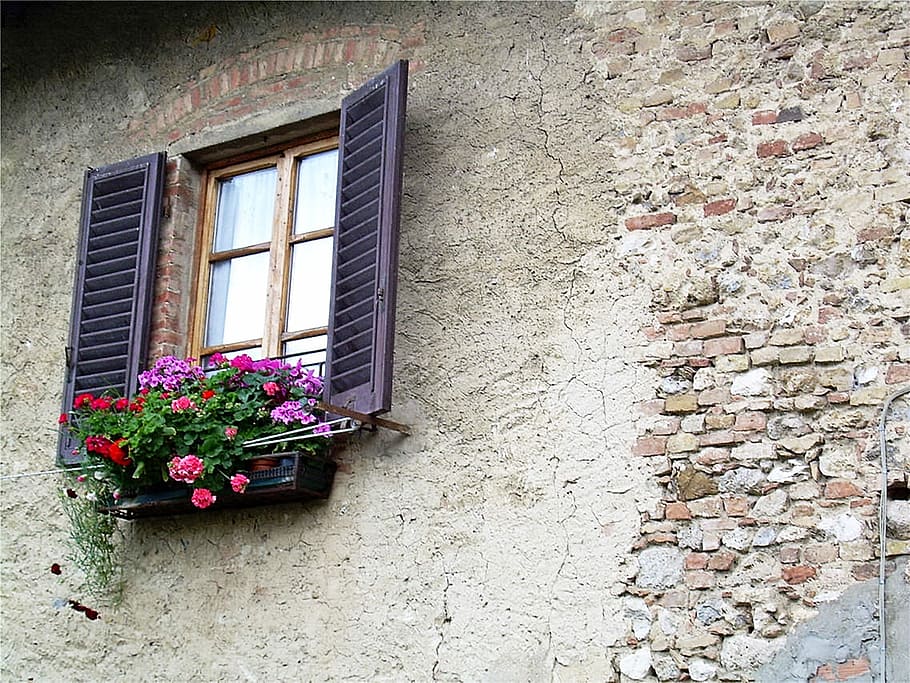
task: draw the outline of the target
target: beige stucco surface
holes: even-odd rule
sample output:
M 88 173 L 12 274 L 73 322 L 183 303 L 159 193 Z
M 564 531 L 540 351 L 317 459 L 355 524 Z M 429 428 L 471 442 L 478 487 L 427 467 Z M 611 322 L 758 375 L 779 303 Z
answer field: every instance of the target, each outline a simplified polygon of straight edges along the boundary
M 875 569 L 875 422 L 883 397 L 907 381 L 908 244 L 907 13 L 899 4 L 735 3 L 293 3 L 135 3 L 129 21 L 80 3 L 32 15 L 29 31 L 4 28 L 2 99 L 2 299 L 0 472 L 2 525 L 2 679 L 42 681 L 587 681 L 658 680 L 657 659 L 671 648 L 683 670 L 694 655 L 698 675 L 750 681 L 794 629 Z M 412 435 L 363 434 L 345 449 L 329 501 L 124 523 L 124 590 L 119 604 L 97 603 L 102 618 L 91 622 L 57 601 L 81 598 L 78 575 L 66 562 L 67 545 L 57 475 L 9 478 L 53 468 L 84 169 L 162 149 L 173 156 L 331 110 L 353 88 L 400 56 L 411 60 L 403 188 L 393 419 L 411 425 Z M 683 568 L 683 533 L 714 520 L 665 520 L 682 465 L 702 453 L 701 432 L 684 424 L 671 452 L 636 456 L 640 436 L 660 433 L 651 403 L 674 395 L 676 384 L 710 392 L 736 386 L 750 366 L 771 378 L 753 394 L 698 407 L 703 422 L 764 409 L 784 426 L 752 437 L 756 452 L 771 453 L 790 425 L 854 440 L 837 463 L 864 491 L 852 500 L 827 500 L 815 443 L 789 459 L 777 499 L 741 496 L 751 517 L 816 554 L 818 575 L 794 588 L 779 577 L 790 568 L 783 545 L 738 547 L 729 586 Z M 842 365 L 783 367 L 742 353 L 692 366 L 671 332 L 705 317 L 724 318 L 726 335 L 761 335 L 813 325 L 825 332 L 826 354 L 843 348 Z M 635 593 L 640 550 L 657 545 L 680 567 L 675 583 Z M 181 104 L 196 83 L 239 66 L 251 74 L 236 103 L 217 97 Z M 836 504 L 861 517 L 861 531 L 846 549 L 816 527 Z M 691 617 L 706 592 L 734 603 L 710 632 Z M 697 462 L 705 476 L 744 466 L 764 476 L 780 463 L 748 454 L 735 463 Z M 313 68 L 270 59 L 302 45 L 323 45 L 326 57 Z M 264 92 L 253 86 L 282 71 L 307 78 L 298 90 Z M 760 126 L 752 117 L 799 106 L 803 119 Z M 636 217 L 673 214 L 673 222 L 639 230 Z M 635 626 L 633 594 L 646 597 L 644 632 Z M 781 138 L 788 154 L 765 156 L 761 146 Z M 350 60 L 328 50 L 353 42 Z M 628 658 L 647 653 L 644 673 Z M 829 325 L 823 310 L 844 312 Z

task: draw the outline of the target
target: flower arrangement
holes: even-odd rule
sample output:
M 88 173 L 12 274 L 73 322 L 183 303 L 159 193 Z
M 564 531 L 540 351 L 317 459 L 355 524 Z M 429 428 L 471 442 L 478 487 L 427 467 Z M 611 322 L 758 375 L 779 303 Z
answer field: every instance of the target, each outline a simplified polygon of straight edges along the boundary
M 293 365 L 274 359 L 254 360 L 245 354 L 229 359 L 214 353 L 207 371 L 190 358 L 163 357 L 139 377 L 140 390 L 132 397 L 77 395 L 71 412 L 61 415 L 60 421 L 78 441 L 84 465 L 115 501 L 128 492 L 166 482 L 191 489 L 191 502 L 199 509 L 207 508 L 217 501 L 217 493 L 228 485 L 235 493 L 243 493 L 250 480 L 243 471 L 248 460 L 287 447 L 287 443 L 253 448 L 243 447 L 246 442 L 306 426 L 319 436 L 294 443 L 294 450 L 318 455 L 328 452 L 331 429 L 317 405 L 323 386 L 322 378 L 298 364 Z

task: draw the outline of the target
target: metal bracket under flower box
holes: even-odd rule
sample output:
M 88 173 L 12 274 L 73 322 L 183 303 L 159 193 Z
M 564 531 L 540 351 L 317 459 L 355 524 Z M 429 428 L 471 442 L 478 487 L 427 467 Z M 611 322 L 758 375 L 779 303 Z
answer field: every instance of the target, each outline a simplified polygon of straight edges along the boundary
M 285 502 L 328 498 L 335 474 L 336 464 L 332 459 L 291 452 L 276 454 L 281 460 L 278 466 L 248 474 L 250 481 L 244 493 L 235 493 L 228 487 L 218 492 L 216 502 L 210 510 L 257 506 Z M 191 490 L 185 487 L 142 492 L 134 496 L 121 498 L 116 504 L 100 508 L 104 512 L 125 519 L 165 516 L 195 512 L 204 512 L 193 506 L 190 500 Z

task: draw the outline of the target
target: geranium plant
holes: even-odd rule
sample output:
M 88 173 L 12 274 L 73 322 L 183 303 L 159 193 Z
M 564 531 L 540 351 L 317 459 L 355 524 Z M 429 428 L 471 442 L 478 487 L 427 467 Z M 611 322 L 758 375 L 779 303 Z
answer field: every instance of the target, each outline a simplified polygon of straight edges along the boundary
M 326 454 L 331 430 L 317 404 L 323 388 L 322 378 L 302 366 L 271 359 L 255 360 L 244 354 L 229 360 L 215 353 L 207 371 L 190 358 L 163 357 L 139 377 L 139 393 L 131 397 L 83 394 L 76 397 L 72 410 L 59 419 L 77 439 L 85 468 L 92 471 L 93 479 L 102 481 L 114 500 L 129 493 L 167 482 L 190 489 L 192 503 L 199 508 L 207 508 L 217 500 L 217 492 L 227 486 L 241 494 L 250 480 L 244 473 L 248 460 L 289 447 L 287 442 L 249 449 L 248 442 L 308 426 L 317 437 L 293 442 L 293 450 L 315 454 Z

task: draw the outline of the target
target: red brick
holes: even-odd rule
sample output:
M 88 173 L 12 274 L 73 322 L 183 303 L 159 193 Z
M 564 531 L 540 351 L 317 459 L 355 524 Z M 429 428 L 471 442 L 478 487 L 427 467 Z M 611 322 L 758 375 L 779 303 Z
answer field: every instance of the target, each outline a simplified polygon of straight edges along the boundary
M 665 514 L 666 519 L 673 520 L 686 520 L 691 519 L 691 513 L 688 507 L 685 503 L 677 502 L 671 502 L 666 505 Z
M 720 336 L 726 331 L 726 321 L 719 319 L 696 323 L 691 324 L 690 329 L 691 336 L 697 338 L 706 338 Z
M 686 586 L 691 589 L 703 589 L 712 588 L 716 582 L 716 577 L 712 572 L 701 570 L 692 570 L 686 571 L 685 582 Z
M 723 134 L 719 134 L 721 135 L 714 136 L 708 139 L 708 144 L 716 144 L 722 142 L 726 142 L 728 138 Z
M 752 125 L 763 125 L 772 124 L 777 121 L 777 111 L 762 110 L 754 113 L 752 117 Z
M 702 406 L 711 406 L 730 401 L 730 390 L 724 387 L 702 391 L 698 395 L 698 404 Z
M 896 363 L 889 365 L 887 370 L 885 380 L 886 384 L 896 384 L 910 381 L 910 364 L 906 363 Z
M 708 566 L 709 555 L 705 553 L 696 553 L 694 552 L 689 554 L 685 557 L 684 562 L 685 568 L 690 570 L 695 569 L 704 569 Z
M 733 210 L 736 205 L 737 201 L 735 198 L 729 198 L 706 203 L 704 206 L 704 216 L 714 216 L 726 214 Z
M 784 567 L 782 570 L 782 578 L 788 583 L 792 585 L 800 584 L 816 576 L 817 572 L 815 568 L 807 565 L 798 565 L 793 567 Z
M 626 219 L 625 224 L 628 230 L 650 229 L 667 225 L 675 224 L 677 220 L 676 214 L 667 212 L 665 213 L 656 213 L 637 216 Z
M 756 220 L 759 222 L 768 222 L 780 220 L 785 220 L 791 216 L 793 212 L 790 207 L 783 205 L 775 205 L 773 206 L 763 207 L 758 210 L 756 216 Z
M 798 137 L 793 141 L 792 146 L 793 151 L 800 151 L 814 148 L 824 144 L 824 140 L 822 136 L 816 133 L 808 133 Z
M 735 516 L 740 517 L 744 516 L 748 513 L 750 506 L 750 502 L 748 498 L 744 496 L 731 496 L 723 499 L 724 510 L 728 516 Z
M 638 456 L 646 456 L 661 455 L 665 453 L 667 437 L 653 437 L 644 437 L 638 439 L 632 449 L 632 454 Z
M 785 140 L 776 140 L 774 141 L 761 143 L 758 145 L 756 150 L 758 158 L 781 157 L 788 156 L 791 154 L 789 146 Z
M 724 571 L 728 571 L 733 565 L 736 559 L 736 555 L 729 551 L 721 550 L 712 554 L 709 559 L 707 566 L 709 570 Z
M 737 431 L 764 430 L 767 424 L 767 417 L 764 413 L 756 411 L 744 411 L 737 414 L 733 429 Z
M 721 355 L 727 355 L 741 353 L 743 349 L 743 338 L 738 336 L 736 337 L 724 337 L 706 340 L 704 344 L 704 355 L 708 357 L 713 357 Z
M 862 495 L 862 491 L 851 482 L 846 480 L 835 480 L 827 483 L 825 487 L 825 498 L 846 498 Z
M 673 350 L 673 354 L 680 357 L 698 356 L 702 354 L 704 342 L 695 340 L 690 341 L 683 341 L 674 343 Z
M 880 226 L 860 230 L 857 235 L 857 243 L 863 243 L 871 241 L 890 241 L 893 237 L 893 232 L 890 227 Z
M 831 392 L 827 394 L 828 403 L 835 404 L 845 403 L 849 402 L 850 396 L 849 392 Z
M 827 331 L 825 327 L 821 326 L 812 326 L 810 327 L 806 327 L 803 331 L 803 339 L 808 344 L 817 344 L 823 342 L 827 339 Z
M 699 446 L 710 446 L 729 445 L 734 444 L 742 440 L 742 435 L 735 435 L 731 430 L 720 430 L 722 431 L 709 432 L 699 436 Z
M 651 416 L 659 414 L 663 411 L 665 403 L 663 399 L 652 399 L 652 400 L 641 402 L 637 406 L 638 411 L 644 415 Z
M 819 308 L 818 315 L 818 322 L 823 325 L 833 319 L 839 318 L 843 316 L 843 313 L 837 308 L 829 306 L 824 306 Z
M 660 436 L 665 436 L 674 434 L 678 432 L 680 425 L 680 418 L 676 417 L 667 417 L 654 424 L 650 430 L 651 435 Z
M 687 323 L 675 325 L 667 329 L 667 339 L 674 341 L 680 341 L 690 339 L 692 335 L 691 336 L 692 325 Z

